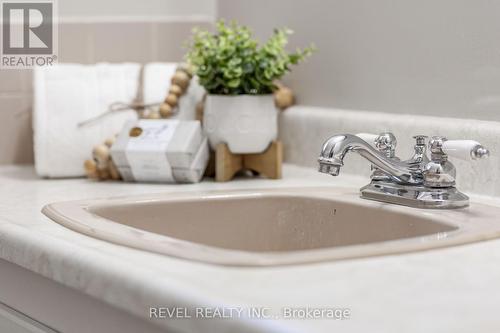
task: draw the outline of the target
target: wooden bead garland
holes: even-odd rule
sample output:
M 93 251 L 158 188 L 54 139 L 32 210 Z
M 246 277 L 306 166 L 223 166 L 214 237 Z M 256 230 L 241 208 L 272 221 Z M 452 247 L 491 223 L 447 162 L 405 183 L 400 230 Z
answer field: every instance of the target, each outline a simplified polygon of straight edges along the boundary
M 141 114 L 141 118 L 150 119 L 157 119 L 168 118 L 175 114 L 175 109 L 178 105 L 179 100 L 186 92 L 189 86 L 190 81 L 192 77 L 192 70 L 186 65 L 180 65 L 171 79 L 171 85 L 164 101 L 160 106 L 158 110 L 151 111 L 146 114 Z M 86 174 L 89 179 L 102 180 L 120 180 L 121 178 L 118 169 L 111 159 L 110 150 L 117 136 L 106 139 L 104 143 L 95 146 L 92 152 L 92 159 L 89 159 L 84 162 L 84 169 Z

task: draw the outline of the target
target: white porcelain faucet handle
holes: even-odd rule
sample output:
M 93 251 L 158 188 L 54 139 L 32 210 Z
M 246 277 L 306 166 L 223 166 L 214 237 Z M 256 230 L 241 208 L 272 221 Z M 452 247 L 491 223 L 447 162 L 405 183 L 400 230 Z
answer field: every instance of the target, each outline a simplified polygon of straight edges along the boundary
M 446 154 L 450 156 L 464 160 L 470 160 L 483 159 L 489 157 L 489 150 L 487 149 L 478 142 L 473 140 L 447 140 L 442 143 L 442 151 Z

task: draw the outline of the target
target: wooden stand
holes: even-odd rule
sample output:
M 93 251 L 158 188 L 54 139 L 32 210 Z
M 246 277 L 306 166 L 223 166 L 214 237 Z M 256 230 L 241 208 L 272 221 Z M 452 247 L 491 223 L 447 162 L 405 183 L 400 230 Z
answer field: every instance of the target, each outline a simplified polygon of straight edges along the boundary
M 223 143 L 219 144 L 216 148 L 215 157 L 212 166 L 207 168 L 207 172 L 209 175 L 211 170 L 215 171 L 215 178 L 217 182 L 225 182 L 231 180 L 237 172 L 244 169 L 253 171 L 261 175 L 271 179 L 280 179 L 282 176 L 282 168 L 283 152 L 282 143 L 279 141 L 273 141 L 270 145 L 267 150 L 262 153 L 256 154 L 235 154 L 231 153 L 227 145 Z

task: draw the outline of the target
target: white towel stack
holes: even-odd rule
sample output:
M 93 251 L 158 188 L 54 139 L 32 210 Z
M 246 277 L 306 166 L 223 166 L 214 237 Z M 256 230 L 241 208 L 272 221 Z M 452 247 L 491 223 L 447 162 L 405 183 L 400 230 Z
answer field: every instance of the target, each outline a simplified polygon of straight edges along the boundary
M 101 143 L 107 138 L 119 132 L 127 120 L 136 118 L 135 111 L 116 112 L 86 126 L 78 127 L 79 123 L 93 118 L 107 111 L 110 104 L 116 102 L 131 103 L 139 94 L 141 65 L 133 63 L 115 64 L 102 63 L 94 65 L 62 64 L 51 67 L 36 68 L 34 72 L 34 114 L 33 119 L 36 171 L 39 176 L 53 178 L 84 176 L 83 162 L 90 157 L 93 146 Z M 178 64 L 172 63 L 152 63 L 144 66 L 143 81 L 143 99 L 145 103 L 158 103 L 163 101 L 170 86 L 170 80 Z M 174 118 L 191 120 L 195 118 L 196 103 L 203 97 L 204 89 L 193 79 L 187 92 L 179 101 L 179 114 Z

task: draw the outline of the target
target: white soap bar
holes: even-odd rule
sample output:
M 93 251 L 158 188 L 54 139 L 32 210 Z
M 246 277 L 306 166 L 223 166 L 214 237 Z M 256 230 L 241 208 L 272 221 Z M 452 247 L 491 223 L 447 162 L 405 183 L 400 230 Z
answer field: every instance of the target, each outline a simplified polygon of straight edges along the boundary
M 171 142 L 179 122 L 177 121 L 171 121 L 141 120 L 137 126 L 130 131 L 128 141 L 125 148 L 125 155 L 135 180 L 141 182 L 173 182 L 172 167 L 165 151 Z M 132 135 L 136 129 L 138 135 Z
M 127 122 L 111 149 L 112 159 L 125 181 L 158 182 L 176 182 L 180 171 L 173 170 L 192 170 L 194 166 L 199 170 L 203 169 L 202 176 L 208 160 L 200 159 L 199 155 L 204 139 L 199 121 L 159 120 L 140 120 Z M 184 176 L 182 182 L 200 181 L 201 177 L 195 176 Z M 197 171 L 197 176 L 201 172 Z

